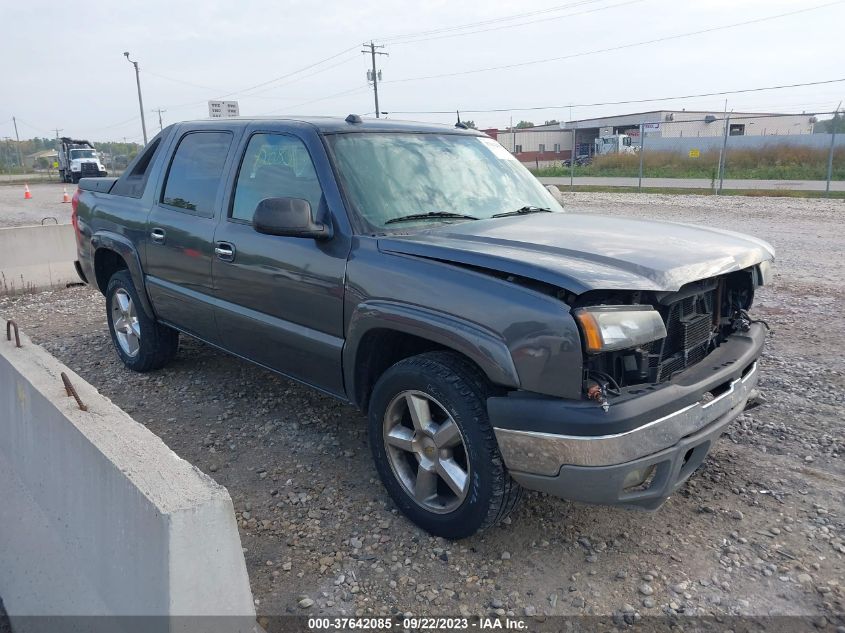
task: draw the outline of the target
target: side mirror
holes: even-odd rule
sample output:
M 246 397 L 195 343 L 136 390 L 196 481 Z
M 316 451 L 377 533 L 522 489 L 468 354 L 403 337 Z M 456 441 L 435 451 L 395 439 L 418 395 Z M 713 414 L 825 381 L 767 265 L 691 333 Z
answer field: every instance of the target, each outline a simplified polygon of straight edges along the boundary
M 558 187 L 554 185 L 546 185 L 545 187 L 555 200 L 563 207 L 564 202 L 564 198 Z
M 331 226 L 316 221 L 313 216 L 311 206 L 307 200 L 296 198 L 266 198 L 259 203 L 253 217 L 253 227 L 257 232 L 271 235 L 319 239 L 329 239 L 332 235 Z

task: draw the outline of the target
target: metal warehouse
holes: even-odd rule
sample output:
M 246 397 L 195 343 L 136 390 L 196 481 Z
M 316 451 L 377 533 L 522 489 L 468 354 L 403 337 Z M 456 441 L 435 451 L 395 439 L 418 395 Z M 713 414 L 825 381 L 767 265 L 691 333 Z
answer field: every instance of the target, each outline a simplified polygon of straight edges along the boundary
M 627 134 L 638 139 L 642 125 L 645 137 L 677 138 L 682 137 L 721 137 L 724 133 L 725 113 L 713 111 L 662 110 L 573 121 L 562 124 L 564 128 L 577 130 L 578 142 L 590 142 L 601 135 Z M 812 134 L 816 118 L 808 114 L 750 113 L 731 112 L 727 116 L 729 123 L 729 136 L 793 135 Z
M 732 112 L 727 115 L 718 111 L 660 110 L 586 119 L 520 129 L 485 130 L 523 162 L 550 161 L 570 159 L 574 147 L 576 156 L 592 155 L 596 138 L 620 134 L 629 135 L 634 146 L 642 144 L 641 130 L 646 143 L 651 139 L 713 139 L 724 137 L 726 117 L 729 136 L 768 137 L 790 137 L 812 135 L 816 117 L 810 114 L 791 114 Z

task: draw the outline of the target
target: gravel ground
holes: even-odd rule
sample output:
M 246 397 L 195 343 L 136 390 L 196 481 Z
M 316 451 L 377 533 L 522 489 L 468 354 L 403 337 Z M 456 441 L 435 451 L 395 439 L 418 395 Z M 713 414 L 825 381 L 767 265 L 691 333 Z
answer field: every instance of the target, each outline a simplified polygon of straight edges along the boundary
M 259 614 L 416 614 L 612 615 L 628 622 L 646 615 L 800 615 L 840 633 L 845 625 L 845 474 L 841 412 L 845 399 L 842 352 L 845 329 L 842 315 L 845 238 L 841 219 L 845 204 L 822 200 L 566 193 L 567 208 L 707 224 L 751 233 L 772 242 L 779 251 L 776 283 L 760 293 L 753 314 L 768 321 L 774 330 L 761 365 L 765 404 L 740 416 L 695 476 L 655 514 L 587 506 L 530 493 L 507 523 L 457 543 L 431 538 L 399 515 L 378 481 L 368 451 L 364 417 L 352 408 L 187 338 L 176 361 L 166 369 L 150 375 L 137 375 L 120 366 L 107 334 L 103 298 L 88 288 L 76 288 L 0 300 L 0 313 L 16 318 L 27 333 L 166 441 L 177 452 L 227 487 L 233 498 Z
M 29 200 L 24 200 L 24 185 L 0 184 L 0 227 L 18 226 L 40 224 L 44 218 L 55 218 L 59 224 L 70 224 L 71 204 L 62 204 L 63 188 L 67 187 L 68 194 L 72 196 L 76 189 L 76 185 L 54 182 L 50 183 L 28 184 L 33 198 Z M 52 219 L 45 221 L 52 223 Z

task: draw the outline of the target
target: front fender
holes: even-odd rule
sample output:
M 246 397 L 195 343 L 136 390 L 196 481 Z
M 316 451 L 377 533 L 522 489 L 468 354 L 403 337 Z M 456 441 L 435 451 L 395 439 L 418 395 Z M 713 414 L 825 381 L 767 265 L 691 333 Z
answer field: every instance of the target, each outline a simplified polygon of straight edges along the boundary
M 368 332 L 378 329 L 385 329 L 405 333 L 429 340 L 459 352 L 477 364 L 490 380 L 495 384 L 514 389 L 520 386 L 519 377 L 510 352 L 505 342 L 493 332 L 473 323 L 433 310 L 419 306 L 383 300 L 364 301 L 357 306 L 350 320 L 343 352 L 343 371 L 348 394 L 352 397 L 357 393 L 355 370 L 360 343 Z
M 101 249 L 114 251 L 121 256 L 126 263 L 145 313 L 151 318 L 155 318 L 154 310 L 147 294 L 141 262 L 135 245 L 126 237 L 110 231 L 96 231 L 91 238 L 92 252 L 94 256 L 93 262 L 96 262 L 96 252 Z M 95 271 L 93 283 L 97 284 L 100 291 L 105 294 L 106 288 L 99 287 L 99 283 Z

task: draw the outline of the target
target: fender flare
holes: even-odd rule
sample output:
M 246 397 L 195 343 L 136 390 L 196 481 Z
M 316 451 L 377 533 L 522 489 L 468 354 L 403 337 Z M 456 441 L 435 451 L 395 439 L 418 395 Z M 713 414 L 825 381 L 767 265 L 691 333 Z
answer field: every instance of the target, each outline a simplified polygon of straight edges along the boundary
M 121 256 L 126 263 L 145 313 L 151 318 L 155 319 L 155 314 L 148 296 L 145 285 L 143 271 L 137 250 L 131 240 L 119 234 L 108 231 L 98 231 L 91 238 L 94 267 L 94 282 L 100 291 L 105 295 L 106 288 L 99 288 L 96 275 L 96 252 L 100 250 L 110 250 Z
M 374 300 L 363 302 L 356 307 L 350 319 L 343 351 L 343 371 L 347 394 L 352 401 L 357 401 L 356 364 L 361 342 L 367 333 L 377 329 L 384 329 L 416 336 L 444 346 L 462 354 L 474 362 L 494 384 L 514 389 L 520 387 L 520 380 L 510 352 L 504 340 L 493 332 L 474 323 L 424 307 L 389 301 Z

